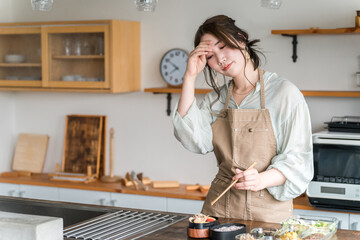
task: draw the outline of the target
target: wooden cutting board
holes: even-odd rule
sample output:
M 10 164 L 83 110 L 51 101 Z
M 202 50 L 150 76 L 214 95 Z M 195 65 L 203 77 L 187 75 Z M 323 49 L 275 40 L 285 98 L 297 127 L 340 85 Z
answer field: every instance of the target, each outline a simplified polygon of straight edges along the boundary
M 46 156 L 47 148 L 48 144 L 49 136 L 45 135 L 35 134 L 26 134 L 23 133 L 19 134 L 15 151 L 13 162 L 13 171 L 28 171 L 34 173 L 42 173 Z

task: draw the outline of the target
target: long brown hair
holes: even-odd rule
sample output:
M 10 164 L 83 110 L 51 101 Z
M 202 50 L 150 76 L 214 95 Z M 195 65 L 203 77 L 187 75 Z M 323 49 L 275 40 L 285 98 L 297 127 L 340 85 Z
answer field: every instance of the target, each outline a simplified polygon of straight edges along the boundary
M 258 68 L 260 64 L 260 59 L 258 53 L 264 56 L 264 54 L 255 48 L 257 43 L 261 40 L 256 39 L 249 41 L 247 32 L 241 29 L 235 25 L 235 21 L 229 17 L 224 15 L 217 15 L 206 20 L 198 29 L 195 35 L 194 44 L 195 48 L 200 42 L 201 38 L 204 34 L 211 34 L 221 41 L 227 46 L 234 49 L 239 49 L 245 59 L 244 53 L 241 50 L 247 51 L 254 66 L 254 70 Z M 214 77 L 216 74 L 214 70 L 213 71 L 207 63 L 205 70 L 204 68 L 205 79 L 208 85 L 211 86 L 218 95 L 218 100 L 220 96 L 220 89 Z M 245 49 L 239 46 L 239 42 L 245 44 Z M 208 73 L 206 75 L 206 68 Z

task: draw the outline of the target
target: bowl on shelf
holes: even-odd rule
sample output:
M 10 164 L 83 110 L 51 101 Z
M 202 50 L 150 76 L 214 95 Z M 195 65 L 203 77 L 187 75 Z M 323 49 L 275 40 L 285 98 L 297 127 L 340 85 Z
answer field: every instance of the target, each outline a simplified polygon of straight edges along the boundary
M 25 56 L 20 54 L 7 54 L 9 55 L 5 55 L 4 60 L 7 63 L 20 63 L 25 61 Z

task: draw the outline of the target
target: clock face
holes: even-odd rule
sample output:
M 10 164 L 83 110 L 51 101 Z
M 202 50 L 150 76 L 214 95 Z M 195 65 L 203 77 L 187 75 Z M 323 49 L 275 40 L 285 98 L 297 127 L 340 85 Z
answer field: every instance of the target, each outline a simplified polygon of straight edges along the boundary
M 164 55 L 161 61 L 160 66 L 160 71 L 163 78 L 169 85 L 174 86 L 178 86 L 182 84 L 184 79 L 185 70 L 187 65 L 188 55 L 184 50 L 178 49 L 171 49 Z

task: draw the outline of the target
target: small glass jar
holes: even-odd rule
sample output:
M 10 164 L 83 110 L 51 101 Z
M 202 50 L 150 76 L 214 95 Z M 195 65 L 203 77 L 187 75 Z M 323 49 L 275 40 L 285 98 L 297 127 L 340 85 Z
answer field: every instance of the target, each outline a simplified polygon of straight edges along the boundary
M 358 27 L 356 28 L 360 27 L 360 10 L 356 11 L 357 13 L 357 14 L 355 18 L 355 27 Z

